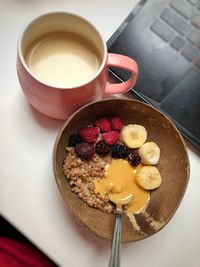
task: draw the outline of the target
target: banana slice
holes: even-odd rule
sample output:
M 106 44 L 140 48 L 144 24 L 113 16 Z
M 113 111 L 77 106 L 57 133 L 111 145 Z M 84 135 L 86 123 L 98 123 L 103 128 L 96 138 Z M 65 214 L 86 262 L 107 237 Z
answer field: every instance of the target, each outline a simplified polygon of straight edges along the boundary
M 162 179 L 158 169 L 154 166 L 144 166 L 140 168 L 136 176 L 136 181 L 138 184 L 138 185 L 147 190 L 151 190 L 156 188 L 159 187 L 162 181 Z
M 154 165 L 158 163 L 160 156 L 160 149 L 156 143 L 152 142 L 147 142 L 141 146 L 138 150 L 139 155 L 141 158 L 141 162 L 146 165 Z
M 125 126 L 124 126 L 121 132 L 121 138 L 122 142 L 128 146 L 128 147 L 133 148 L 137 148 L 143 145 L 145 142 L 147 138 L 147 132 L 144 126 L 135 124 L 130 124 Z

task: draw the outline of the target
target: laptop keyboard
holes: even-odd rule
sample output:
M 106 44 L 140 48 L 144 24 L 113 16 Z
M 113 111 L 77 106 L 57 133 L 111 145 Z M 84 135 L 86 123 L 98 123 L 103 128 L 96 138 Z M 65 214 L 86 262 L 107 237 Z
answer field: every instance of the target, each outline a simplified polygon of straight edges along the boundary
M 168 6 L 164 10 L 161 14 L 159 19 L 156 20 L 151 27 L 151 30 L 164 40 L 170 44 L 170 46 L 180 53 L 186 60 L 193 63 L 196 68 L 200 69 L 200 0 L 172 0 Z
M 185 35 L 189 32 L 190 26 L 184 18 L 179 15 L 178 14 L 177 12 L 169 8 L 166 8 L 161 15 L 161 19 L 162 19 L 172 27 L 176 30 L 182 35 L 184 36 Z

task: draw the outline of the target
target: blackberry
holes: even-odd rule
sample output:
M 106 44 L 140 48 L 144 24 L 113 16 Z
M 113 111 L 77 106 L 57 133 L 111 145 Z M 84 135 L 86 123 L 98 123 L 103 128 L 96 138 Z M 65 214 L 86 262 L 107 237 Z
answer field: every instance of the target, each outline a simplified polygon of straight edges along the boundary
M 110 153 L 111 148 L 112 147 L 108 145 L 103 141 L 101 140 L 97 142 L 95 148 L 96 153 L 100 155 L 105 156 Z
M 138 166 L 140 164 L 141 160 L 141 158 L 137 152 L 138 151 L 131 151 L 133 152 L 129 155 L 128 160 L 128 162 L 133 166 Z
M 68 145 L 72 147 L 75 147 L 77 143 L 78 144 L 82 142 L 82 139 L 79 134 L 72 134 L 69 138 Z
M 128 158 L 129 154 L 131 153 L 131 149 L 120 144 L 117 144 L 113 146 L 112 149 L 111 153 L 113 158 L 120 158 L 124 159 Z
M 77 144 L 75 148 L 75 151 L 78 156 L 83 160 L 88 160 L 92 158 L 94 156 L 95 152 L 94 145 L 89 143 L 82 142 L 82 143 Z

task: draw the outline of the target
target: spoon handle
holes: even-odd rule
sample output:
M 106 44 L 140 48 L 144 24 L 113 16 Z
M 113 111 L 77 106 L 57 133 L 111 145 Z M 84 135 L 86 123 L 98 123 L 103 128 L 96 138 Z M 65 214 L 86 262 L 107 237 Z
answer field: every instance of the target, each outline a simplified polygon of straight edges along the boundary
M 121 224 L 122 214 L 121 210 L 117 210 L 115 224 L 112 241 L 111 256 L 110 255 L 109 267 L 120 267 L 120 258 L 121 240 Z

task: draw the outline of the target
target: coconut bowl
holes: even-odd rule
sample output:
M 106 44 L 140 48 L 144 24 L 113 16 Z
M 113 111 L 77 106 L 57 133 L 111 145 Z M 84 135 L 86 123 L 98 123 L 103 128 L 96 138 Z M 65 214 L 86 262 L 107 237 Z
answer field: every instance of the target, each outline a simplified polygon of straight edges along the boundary
M 66 147 L 68 144 L 68 139 L 71 134 L 77 132 L 80 128 L 85 127 L 100 117 L 108 117 L 119 116 L 123 119 L 125 124 L 141 124 L 146 128 L 148 135 L 147 141 L 153 141 L 157 143 L 161 151 L 161 156 L 157 166 L 160 172 L 162 179 L 162 183 L 160 187 L 152 191 L 149 204 L 145 212 L 137 215 L 130 215 L 123 214 L 122 223 L 122 241 L 137 241 L 148 237 L 154 234 L 163 228 L 171 219 L 180 204 L 185 192 L 189 178 L 189 162 L 187 153 L 183 138 L 175 126 L 166 116 L 156 109 L 149 105 L 136 100 L 116 99 L 108 99 L 89 104 L 81 108 L 68 119 L 64 124 L 58 135 L 54 145 L 53 160 L 54 172 L 57 185 L 61 195 L 64 201 L 74 216 L 88 229 L 98 236 L 105 239 L 111 239 L 115 220 L 115 214 L 109 214 L 95 208 L 90 207 L 84 202 L 74 193 L 72 192 L 67 179 L 64 174 L 62 168 L 64 159 L 66 155 Z

